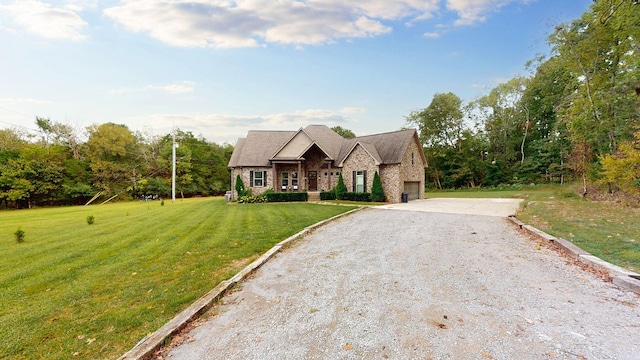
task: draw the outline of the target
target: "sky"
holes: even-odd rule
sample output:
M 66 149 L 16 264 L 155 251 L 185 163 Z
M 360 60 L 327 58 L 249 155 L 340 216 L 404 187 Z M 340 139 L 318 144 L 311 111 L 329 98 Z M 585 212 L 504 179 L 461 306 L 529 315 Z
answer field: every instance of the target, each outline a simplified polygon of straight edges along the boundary
M 150 136 L 164 136 L 177 128 L 213 142 L 234 144 L 250 130 L 297 130 L 313 123 L 350 129 L 358 136 L 397 130 L 405 126 L 407 114 L 427 107 L 435 94 L 453 92 L 466 103 L 488 93 L 496 85 L 519 75 L 527 75 L 526 62 L 541 54 L 549 54 L 547 37 L 557 25 L 581 17 L 593 0 L 59 0 L 0 0 L 0 127 L 34 131 L 36 115 L 82 129 L 94 124 L 117 123 Z

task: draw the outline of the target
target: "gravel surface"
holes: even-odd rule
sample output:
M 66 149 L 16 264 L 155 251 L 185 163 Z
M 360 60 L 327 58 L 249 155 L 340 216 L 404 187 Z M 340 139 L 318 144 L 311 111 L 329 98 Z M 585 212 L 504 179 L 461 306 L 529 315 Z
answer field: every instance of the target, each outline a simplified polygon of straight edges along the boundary
M 640 359 L 640 298 L 632 292 L 624 291 L 567 262 L 555 252 L 522 235 L 502 217 L 369 209 L 333 222 L 321 228 L 270 260 L 236 290 L 226 296 L 216 315 L 201 322 L 186 335 L 186 342 L 172 349 L 166 358 L 171 359 L 588 359 Z

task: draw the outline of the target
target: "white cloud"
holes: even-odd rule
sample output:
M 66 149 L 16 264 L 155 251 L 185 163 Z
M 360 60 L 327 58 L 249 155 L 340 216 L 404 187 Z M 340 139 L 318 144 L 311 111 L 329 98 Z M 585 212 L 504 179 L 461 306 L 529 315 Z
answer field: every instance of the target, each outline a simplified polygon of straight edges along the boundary
M 272 43 L 296 44 L 301 45 L 330 43 L 342 39 L 372 37 L 391 32 L 391 28 L 382 21 L 406 19 L 413 21 L 429 18 L 438 8 L 439 0 L 320 0 L 308 1 L 286 0 L 239 0 L 235 1 L 215 0 L 121 0 L 119 5 L 104 10 L 104 14 L 131 31 L 148 33 L 151 37 L 173 46 L 226 48 L 259 46 Z
M 325 44 L 345 39 L 375 37 L 393 31 L 392 26 L 400 21 L 408 27 L 441 13 L 443 9 L 458 14 L 454 24 L 459 26 L 470 25 L 487 20 L 487 15 L 510 3 L 517 2 L 527 3 L 533 0 L 285 0 L 119 0 L 117 4 L 104 9 L 102 13 L 130 31 L 144 33 L 171 46 L 229 48 L 263 46 L 273 43 L 304 45 Z M 82 11 L 99 7 L 101 2 L 97 0 L 9 0 L 0 5 L 0 26 L 10 30 L 21 28 L 41 37 L 77 41 L 86 39 L 85 30 L 89 24 L 79 15 Z M 444 33 L 426 32 L 425 37 L 433 37 Z
M 497 11 L 502 7 L 510 3 L 517 1 L 526 3 L 531 0 L 447 0 L 446 6 L 448 10 L 454 11 L 458 13 L 459 17 L 455 22 L 455 25 L 463 26 L 470 25 L 480 22 L 484 22 L 486 19 L 486 13 Z
M 64 7 L 55 7 L 47 3 L 36 0 L 21 0 L 9 2 L 8 4 L 0 4 L 0 13 L 4 13 L 4 18 L 8 18 L 4 26 L 8 27 L 12 26 L 22 28 L 33 34 L 46 38 L 55 39 L 65 39 L 75 41 L 79 41 L 86 38 L 83 31 L 87 24 L 78 13 L 79 5 L 75 4 L 68 8 Z
M 170 93 L 182 93 L 193 92 L 194 90 L 193 83 L 189 82 L 185 82 L 182 84 L 174 84 L 163 86 L 150 86 L 148 87 L 155 90 L 159 90 Z
M 137 88 L 133 87 L 122 87 L 117 89 L 113 89 L 108 92 L 112 94 L 137 93 L 144 92 L 151 90 L 156 91 L 161 91 L 169 93 L 184 93 L 193 92 L 195 83 L 190 81 L 183 81 L 182 83 L 166 85 L 149 85 L 145 87 L 141 87 Z
M 427 38 L 439 38 L 441 35 L 441 33 L 437 32 L 428 32 L 423 34 L 423 36 Z
M 206 139 L 220 143 L 229 142 L 235 142 L 238 138 L 246 136 L 248 130 L 296 130 L 311 124 L 323 124 L 328 126 L 343 125 L 349 122 L 349 117 L 331 110 L 317 109 L 308 109 L 293 112 L 259 115 L 206 114 L 169 114 L 165 113 L 151 114 L 142 118 L 126 119 L 126 123 L 135 123 L 145 127 L 153 128 L 154 133 L 169 133 L 174 126 L 185 131 L 190 131 L 197 135 L 203 135 Z
M 341 108 L 340 113 L 347 114 L 357 114 L 366 113 L 367 111 L 367 109 L 362 107 L 346 107 L 342 109 Z

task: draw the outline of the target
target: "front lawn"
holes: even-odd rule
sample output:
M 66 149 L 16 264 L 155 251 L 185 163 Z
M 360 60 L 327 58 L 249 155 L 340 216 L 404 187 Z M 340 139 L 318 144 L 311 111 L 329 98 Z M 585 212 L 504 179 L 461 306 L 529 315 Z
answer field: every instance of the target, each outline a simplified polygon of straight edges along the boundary
M 136 202 L 89 206 L 0 212 L 0 332 L 3 336 L 0 346 L 0 358 L 25 359 L 116 358 L 221 282 L 234 274 L 278 242 L 316 222 L 347 211 L 352 207 L 300 203 L 290 204 L 276 204 L 228 205 L 220 198 L 167 201 L 163 207 L 159 202 Z M 14 234 L 19 227 L 25 232 L 24 243 L 16 242 Z M 87 216 L 94 216 L 94 225 L 87 224 Z
M 590 201 L 577 197 L 569 197 L 549 198 L 539 201 L 530 202 L 519 216 L 521 220 L 557 237 L 569 240 L 582 249 L 606 261 L 635 272 L 640 272 L 640 209 L 626 207 L 612 202 L 600 201 Z

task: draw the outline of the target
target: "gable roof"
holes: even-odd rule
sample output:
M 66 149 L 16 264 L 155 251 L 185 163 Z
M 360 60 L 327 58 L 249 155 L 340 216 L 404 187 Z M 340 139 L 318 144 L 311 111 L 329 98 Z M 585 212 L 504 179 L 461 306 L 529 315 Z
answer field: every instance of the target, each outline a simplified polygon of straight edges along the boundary
M 344 162 L 353 151 L 360 145 L 374 160 L 376 165 L 382 164 L 382 160 L 374 144 L 358 141 L 355 138 L 354 141 L 349 141 L 351 147 L 344 147 L 344 149 L 348 149 L 345 153 L 344 150 L 341 154 L 340 161 L 338 164 L 338 167 L 342 167 L 344 164 Z
M 343 138 L 325 125 L 310 125 L 297 131 L 249 131 L 246 138 L 239 139 L 227 167 L 244 167 L 252 166 L 271 167 L 271 160 L 284 159 L 299 159 L 314 145 L 318 146 L 334 163 L 341 166 L 344 161 L 358 145 L 362 146 L 378 164 L 397 164 L 402 162 L 402 158 L 412 140 L 420 144 L 416 129 L 403 130 L 348 139 Z M 426 160 L 423 153 L 419 152 L 425 166 Z M 304 139 L 301 134 L 307 135 L 308 140 Z
M 355 148 L 355 144 L 359 143 L 381 164 L 397 164 L 402 162 L 402 158 L 412 140 L 417 141 L 419 145 L 419 141 L 416 129 L 409 129 L 372 135 L 359 137 L 352 139 L 343 145 L 341 152 L 336 162 L 340 164 L 346 159 Z M 371 149 L 371 145 L 376 150 L 379 158 L 376 158 Z M 421 151 L 420 152 L 424 164 L 426 164 L 426 159 Z
M 327 127 L 322 125 L 311 125 L 306 128 L 302 128 L 283 144 L 269 160 L 282 160 L 301 159 L 307 151 L 315 145 L 332 161 L 338 154 L 343 138 L 339 135 Z
M 274 153 L 289 139 L 297 132 L 291 131 L 257 131 L 253 130 L 248 132 L 247 137 L 239 139 L 237 143 L 229 163 L 228 167 L 258 166 L 263 167 L 270 167 L 269 158 Z

